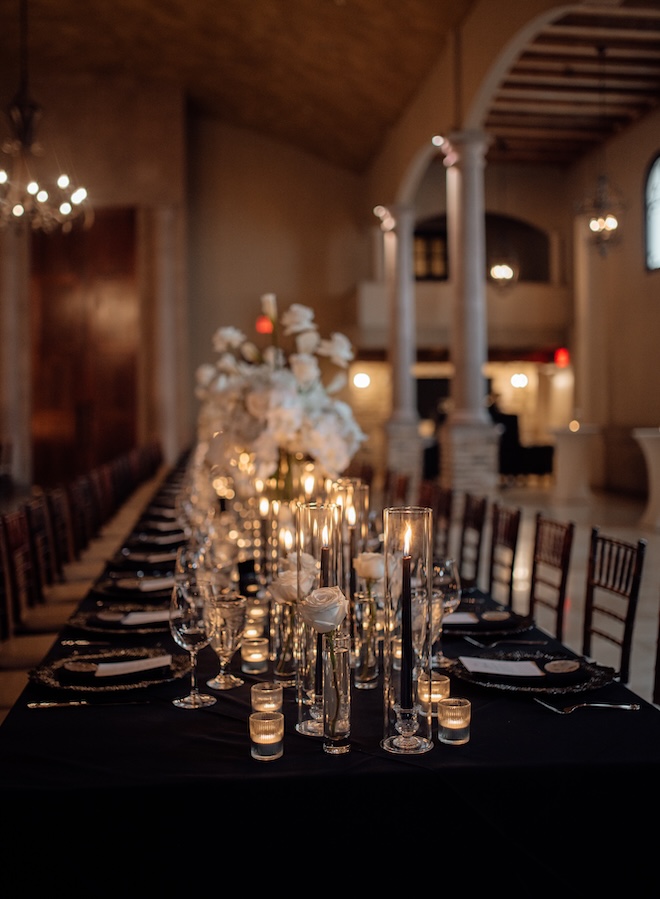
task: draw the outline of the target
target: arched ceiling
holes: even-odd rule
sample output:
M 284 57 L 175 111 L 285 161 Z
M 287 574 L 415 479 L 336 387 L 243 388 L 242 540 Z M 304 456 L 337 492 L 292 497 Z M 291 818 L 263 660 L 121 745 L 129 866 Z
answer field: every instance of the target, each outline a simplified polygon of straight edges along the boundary
M 100 76 L 116 73 L 142 79 L 168 80 L 182 88 L 192 107 L 234 125 L 256 129 L 357 173 L 366 170 L 387 134 L 434 65 L 438 51 L 473 3 L 447 0 L 215 0 L 29 0 L 28 52 L 30 84 L 53 73 Z M 600 7 L 588 5 L 543 29 L 526 47 L 496 89 L 485 124 L 492 137 L 490 161 L 503 152 L 508 161 L 570 163 L 610 133 L 625 127 L 659 104 L 660 94 L 660 7 L 659 0 L 615 3 L 604 1 Z M 18 84 L 19 0 L 0 0 L 0 101 L 9 104 Z

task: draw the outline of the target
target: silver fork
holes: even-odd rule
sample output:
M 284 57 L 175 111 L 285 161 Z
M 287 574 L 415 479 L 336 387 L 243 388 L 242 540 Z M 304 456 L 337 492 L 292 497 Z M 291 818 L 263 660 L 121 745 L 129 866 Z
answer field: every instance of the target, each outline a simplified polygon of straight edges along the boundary
M 601 708 L 625 710 L 636 711 L 641 708 L 641 704 L 631 703 L 618 703 L 596 702 L 584 702 L 571 705 L 562 708 L 558 708 L 550 704 L 544 702 L 540 699 L 534 697 L 535 701 L 539 704 L 552 711 L 562 715 L 569 714 L 580 708 Z
M 497 646 L 501 644 L 532 645 L 547 645 L 547 641 L 543 640 L 539 640 L 507 639 L 496 640 L 496 641 L 489 643 L 483 643 L 470 636 L 464 636 L 465 640 L 470 643 L 481 648 L 489 648 Z

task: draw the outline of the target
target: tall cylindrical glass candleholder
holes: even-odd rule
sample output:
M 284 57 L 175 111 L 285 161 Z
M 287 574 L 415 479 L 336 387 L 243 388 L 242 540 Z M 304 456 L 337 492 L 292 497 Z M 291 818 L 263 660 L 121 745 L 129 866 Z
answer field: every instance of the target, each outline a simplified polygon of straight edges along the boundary
M 323 634 L 323 672 L 324 682 L 323 697 L 324 751 L 330 754 L 344 754 L 350 751 L 351 691 L 350 638 L 347 634 L 337 635 L 335 631 Z
M 296 539 L 298 604 L 319 587 L 342 587 L 342 573 L 341 510 L 335 503 L 300 503 L 297 512 Z M 302 734 L 321 737 L 323 733 L 323 668 L 322 635 L 296 614 L 296 692 L 298 719 L 296 730 Z
M 388 508 L 383 511 L 385 568 L 385 628 L 383 645 L 384 731 L 381 748 L 394 753 L 425 753 L 433 747 L 431 704 L 420 701 L 418 688 L 420 679 L 428 685 L 431 675 L 432 546 L 432 509 L 424 507 L 409 506 Z

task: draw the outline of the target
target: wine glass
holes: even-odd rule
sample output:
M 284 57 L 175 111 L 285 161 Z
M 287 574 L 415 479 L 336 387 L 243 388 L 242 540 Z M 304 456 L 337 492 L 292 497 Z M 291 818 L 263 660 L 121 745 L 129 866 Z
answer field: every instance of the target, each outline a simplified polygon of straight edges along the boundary
M 217 701 L 215 697 L 199 692 L 197 685 L 197 655 L 200 649 L 210 644 L 214 631 L 214 619 L 211 602 L 212 594 L 208 584 L 182 580 L 176 582 L 171 595 L 169 622 L 171 633 L 176 643 L 191 654 L 191 689 L 189 695 L 173 700 L 173 704 L 179 708 L 194 709 L 212 705 Z
M 461 601 L 461 585 L 457 562 L 451 558 L 444 558 L 433 561 L 432 600 L 432 644 L 433 648 L 432 665 L 439 668 L 448 667 L 452 662 L 443 654 L 440 643 L 442 634 L 444 618 L 456 610 Z
M 206 682 L 208 687 L 218 690 L 227 690 L 241 685 L 245 682 L 240 678 L 230 673 L 229 668 L 230 662 L 242 643 L 247 615 L 247 598 L 236 592 L 229 590 L 217 590 L 213 591 L 211 603 L 214 620 L 214 628 L 211 644 L 220 662 L 220 670 L 217 676 Z

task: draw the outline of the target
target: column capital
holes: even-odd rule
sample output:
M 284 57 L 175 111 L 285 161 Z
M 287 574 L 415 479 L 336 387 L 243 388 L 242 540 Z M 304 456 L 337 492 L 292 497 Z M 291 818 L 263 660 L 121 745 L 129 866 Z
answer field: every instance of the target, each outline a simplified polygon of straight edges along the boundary
M 446 158 L 445 163 L 447 167 L 460 163 L 463 158 L 470 157 L 474 161 L 484 162 L 487 149 L 492 141 L 491 135 L 481 129 L 466 129 L 453 132 L 447 137 L 448 147 L 445 153 Z
M 415 208 L 414 205 L 396 202 L 378 207 L 377 214 L 381 221 L 381 230 L 390 231 L 399 231 L 403 228 L 408 227 L 414 223 Z

